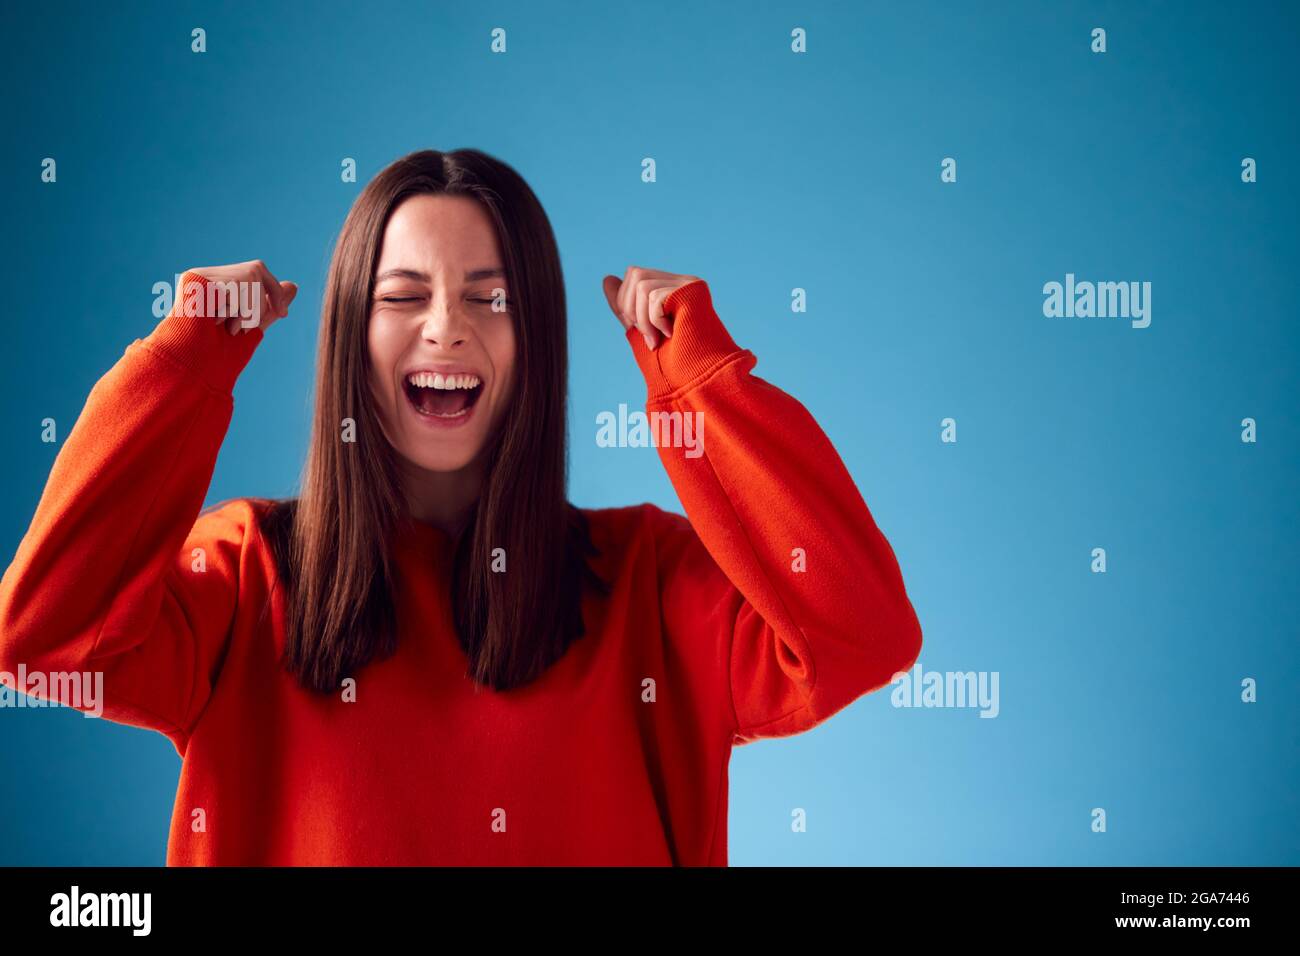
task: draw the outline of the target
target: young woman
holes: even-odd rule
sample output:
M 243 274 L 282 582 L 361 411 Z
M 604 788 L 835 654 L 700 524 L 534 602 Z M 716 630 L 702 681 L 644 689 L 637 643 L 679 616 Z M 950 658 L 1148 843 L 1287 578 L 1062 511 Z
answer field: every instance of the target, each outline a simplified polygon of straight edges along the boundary
M 169 315 L 98 381 L 55 462 L 33 520 L 0 587 L 0 672 L 103 674 L 103 716 L 167 734 L 183 760 L 167 852 L 167 864 L 726 864 L 728 764 L 733 745 L 806 731 L 914 663 L 922 637 L 893 553 L 829 440 L 798 401 L 752 373 L 756 356 L 736 345 L 715 312 L 704 279 L 633 267 L 603 287 L 645 381 L 659 455 L 689 517 L 646 504 L 583 510 L 566 501 L 567 330 L 564 285 L 553 233 L 536 196 L 512 168 L 476 150 L 414 152 L 384 169 L 359 195 L 340 233 L 327 279 L 318 349 L 314 427 L 297 499 L 241 498 L 201 511 L 233 409 L 232 387 L 273 321 L 286 315 L 297 289 L 256 262 L 186 271 Z

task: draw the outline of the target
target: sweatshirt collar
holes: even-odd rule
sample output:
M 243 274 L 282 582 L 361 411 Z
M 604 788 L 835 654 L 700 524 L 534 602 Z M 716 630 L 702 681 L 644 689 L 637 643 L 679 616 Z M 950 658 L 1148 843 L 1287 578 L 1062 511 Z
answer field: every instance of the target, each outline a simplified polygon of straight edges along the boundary
M 398 520 L 395 532 L 396 537 L 399 543 L 422 550 L 434 549 L 444 553 L 450 550 L 452 539 L 448 533 L 439 527 L 406 516 Z

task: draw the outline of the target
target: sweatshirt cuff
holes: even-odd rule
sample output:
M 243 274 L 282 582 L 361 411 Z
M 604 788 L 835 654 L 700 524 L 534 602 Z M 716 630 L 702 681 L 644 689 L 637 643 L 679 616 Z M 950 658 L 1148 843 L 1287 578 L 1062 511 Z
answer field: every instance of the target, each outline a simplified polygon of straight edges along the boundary
M 740 350 L 714 310 L 709 289 L 705 280 L 697 279 L 675 290 L 663 302 L 663 312 L 671 317 L 672 338 L 666 338 L 659 333 L 659 344 L 653 351 L 647 346 L 639 329 L 635 326 L 627 330 L 626 335 L 648 387 L 648 399 L 652 400 L 696 381 L 733 354 Z
M 211 388 L 223 394 L 231 394 L 238 376 L 246 366 L 264 334 L 262 327 L 242 329 L 235 335 L 230 334 L 222 320 L 207 317 L 208 279 L 196 273 L 188 271 L 182 275 L 171 311 L 143 342 L 150 349 L 170 357 L 192 372 Z

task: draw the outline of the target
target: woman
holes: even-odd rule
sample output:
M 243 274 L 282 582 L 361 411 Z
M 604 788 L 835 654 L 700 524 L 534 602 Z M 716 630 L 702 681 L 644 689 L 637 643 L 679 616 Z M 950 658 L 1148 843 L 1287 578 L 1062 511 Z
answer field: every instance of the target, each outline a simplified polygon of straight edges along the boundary
M 383 170 L 358 197 L 340 234 L 329 270 L 320 331 L 314 427 L 298 498 L 242 498 L 200 511 L 233 410 L 232 387 L 270 325 L 287 314 L 297 286 L 279 281 L 259 262 L 185 272 L 171 312 L 97 383 L 55 463 L 31 525 L 0 587 L 0 671 L 102 673 L 105 717 L 167 734 L 183 759 L 168 848 L 167 864 L 726 864 L 727 767 L 733 745 L 806 731 L 913 664 L 922 638 L 893 553 L 828 439 L 798 401 L 751 373 L 757 358 L 735 344 L 715 312 L 705 280 L 638 268 L 604 279 L 604 292 L 643 374 L 660 457 L 690 519 L 648 504 L 582 510 L 566 502 L 566 307 L 559 258 L 550 225 L 534 194 L 513 169 L 476 150 L 414 152 Z M 693 447 L 685 447 L 683 423 L 696 423 Z

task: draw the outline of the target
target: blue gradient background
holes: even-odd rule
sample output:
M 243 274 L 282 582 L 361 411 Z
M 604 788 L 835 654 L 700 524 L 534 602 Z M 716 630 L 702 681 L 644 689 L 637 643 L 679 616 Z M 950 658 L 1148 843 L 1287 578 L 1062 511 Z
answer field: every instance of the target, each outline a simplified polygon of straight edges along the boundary
M 755 373 L 800 398 L 832 439 L 895 550 L 924 629 L 926 670 L 999 671 L 1002 711 L 893 709 L 888 690 L 868 696 L 809 734 L 737 748 L 731 764 L 731 864 L 1295 864 L 1300 861 L 1297 747 L 1297 236 L 1296 9 L 1293 5 L 1152 3 L 1035 4 L 673 3 L 645 6 L 518 3 L 296 4 L 130 3 L 117 12 L 53 3 L 2 13 L 5 322 L 0 539 L 6 565 L 27 527 L 58 447 L 39 441 L 46 415 L 66 434 L 95 380 L 154 325 L 152 285 L 188 267 L 259 258 L 303 287 L 291 316 L 272 331 L 236 387 L 236 412 L 208 497 L 292 494 L 307 441 L 317 318 L 331 243 L 360 186 L 390 160 L 415 148 L 477 146 L 516 166 L 543 200 L 558 235 L 571 303 L 571 500 L 590 508 L 651 501 L 682 510 L 654 450 L 596 448 L 595 414 L 644 400 L 644 385 L 600 290 L 601 277 L 635 264 L 706 277 L 731 334 L 760 358 Z M 161 864 L 180 761 L 166 738 L 59 709 L 0 710 L 0 864 Z M 1082 279 L 1152 281 L 1152 323 L 1043 317 L 1041 286 L 1070 272 Z M 508 54 L 489 54 L 489 30 L 508 28 Z M 1239 702 L 1241 678 L 1259 680 L 1259 703 Z M 808 29 L 809 53 L 789 52 L 792 27 Z M 1090 574 L 1090 550 L 1106 547 L 1109 573 Z M 1092 27 L 1107 28 L 1109 53 L 1089 52 Z M 939 421 L 957 418 L 959 443 L 941 444 Z M 1243 156 L 1258 159 L 1259 183 L 1239 181 Z M 958 183 L 940 183 L 940 159 L 958 159 Z M 790 313 L 791 288 L 808 289 L 809 312 Z M 358 184 L 340 183 L 341 158 L 358 160 Z M 193 26 L 207 28 L 208 53 L 189 52 Z M 40 183 L 40 161 L 58 159 L 58 184 Z M 1259 443 L 1242 444 L 1239 422 L 1258 419 Z M 657 159 L 658 183 L 640 182 L 642 157 Z M 1091 833 L 1089 811 L 1107 809 L 1108 833 Z M 791 833 L 791 808 L 808 811 L 808 832 Z

